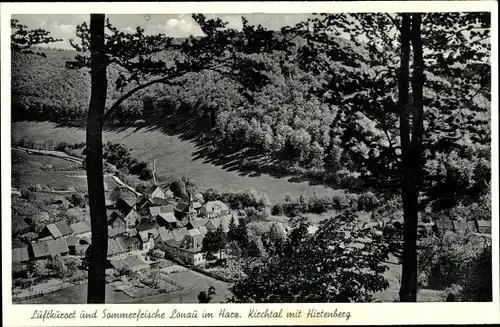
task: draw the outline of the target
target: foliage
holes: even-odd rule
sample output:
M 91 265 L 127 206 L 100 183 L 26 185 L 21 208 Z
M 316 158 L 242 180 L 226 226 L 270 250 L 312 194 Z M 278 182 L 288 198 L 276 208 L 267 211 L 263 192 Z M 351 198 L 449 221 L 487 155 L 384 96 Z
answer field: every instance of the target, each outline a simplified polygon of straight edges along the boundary
M 216 293 L 215 288 L 212 286 L 210 286 L 208 290 L 209 291 L 201 291 L 198 295 L 198 303 L 210 303 L 210 302 L 212 299 L 213 295 L 217 294 Z
M 76 207 L 85 208 L 88 203 L 88 200 L 86 196 L 79 193 L 73 193 L 72 195 L 67 198 L 70 203 Z
M 12 32 L 11 37 L 11 51 L 15 52 L 19 52 L 25 54 L 30 53 L 39 55 L 43 57 L 44 53 L 36 52 L 28 49 L 36 45 L 43 44 L 47 44 L 57 42 L 62 40 L 56 39 L 50 36 L 50 32 L 43 29 L 39 29 L 29 30 L 27 26 L 20 24 L 19 20 L 15 19 L 11 19 L 10 23 Z
M 320 223 L 318 231 L 312 235 L 307 234 L 307 221 L 298 219 L 290 238 L 286 241 L 283 252 L 275 254 L 263 261 L 250 261 L 245 269 L 247 277 L 235 283 L 232 289 L 234 302 L 253 303 L 342 302 L 365 302 L 370 300 L 372 293 L 386 288 L 388 284 L 382 275 L 387 268 L 382 262 L 387 258 L 387 246 L 381 242 L 371 238 L 374 230 L 370 228 L 362 228 L 352 213 L 346 213 L 340 217 L 328 219 Z

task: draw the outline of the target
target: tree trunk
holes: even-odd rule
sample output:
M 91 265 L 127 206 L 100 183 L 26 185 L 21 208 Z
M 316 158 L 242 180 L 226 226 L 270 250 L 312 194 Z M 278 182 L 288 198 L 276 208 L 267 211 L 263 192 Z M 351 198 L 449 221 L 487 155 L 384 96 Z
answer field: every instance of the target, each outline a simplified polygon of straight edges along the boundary
M 92 236 L 88 280 L 88 303 L 105 303 L 105 272 L 107 260 L 107 222 L 105 204 L 103 173 L 102 136 L 102 127 L 107 91 L 106 59 L 104 49 L 104 36 L 105 14 L 91 14 L 90 22 L 91 44 L 91 96 L 87 122 L 86 141 L 87 152 L 86 157 L 86 164 Z
M 403 261 L 401 285 L 399 294 L 401 302 L 416 302 L 416 273 L 417 269 L 416 260 L 416 234 L 417 212 L 416 200 L 415 196 L 417 192 L 414 184 L 411 143 L 410 138 L 410 118 L 409 89 L 409 77 L 411 14 L 402 14 L 401 37 L 401 62 L 399 76 L 399 97 L 400 119 L 400 132 L 402 163 L 402 176 L 401 195 L 403 204 L 404 218 L 404 228 Z

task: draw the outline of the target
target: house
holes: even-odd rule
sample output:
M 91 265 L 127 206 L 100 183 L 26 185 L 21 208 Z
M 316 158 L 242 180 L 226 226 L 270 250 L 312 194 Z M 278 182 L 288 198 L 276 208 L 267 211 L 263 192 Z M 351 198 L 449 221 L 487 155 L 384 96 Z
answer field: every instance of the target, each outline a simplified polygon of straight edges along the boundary
M 197 212 L 189 201 L 180 201 L 176 206 L 174 210 L 175 216 L 180 220 L 184 218 L 193 219 L 197 216 Z
M 202 247 L 203 235 L 186 235 L 180 244 L 178 248 L 178 257 L 185 262 L 192 265 L 196 265 L 200 264 L 204 261 L 204 257 L 201 251 Z
M 491 228 L 492 226 L 491 221 L 483 220 L 476 220 L 476 227 L 478 232 L 480 233 L 487 234 L 491 234 Z
M 127 249 L 123 241 L 119 236 L 118 238 L 112 239 L 108 239 L 108 248 L 107 257 L 108 259 L 112 259 L 125 258 L 127 254 Z
M 148 251 L 154 248 L 155 244 L 155 240 L 158 235 L 158 230 L 154 230 L 152 231 L 147 231 L 139 232 L 139 237 L 141 241 L 141 250 L 144 251 Z
M 201 227 L 206 225 L 209 220 L 207 219 L 196 219 L 189 221 L 185 226 L 188 230 L 193 229 L 198 229 Z
M 153 198 L 166 199 L 166 196 L 162 189 L 157 185 L 152 185 L 144 191 L 144 193 L 148 198 L 153 199 Z
M 156 216 L 156 220 L 159 225 L 160 226 L 164 226 L 170 229 L 174 229 L 178 227 L 177 226 L 178 221 L 173 212 L 169 212 L 167 213 L 160 213 Z
M 84 222 L 76 222 L 78 223 L 71 224 L 70 227 L 73 232 L 73 235 L 79 237 L 90 237 L 91 235 L 91 229 L 89 225 Z
M 174 237 L 171 231 L 164 227 L 160 227 L 158 230 L 158 234 L 155 240 L 155 247 L 162 249 L 163 245 L 167 240 L 174 239 Z
M 169 239 L 167 241 L 162 244 L 164 245 L 160 248 L 163 252 L 164 251 L 170 255 L 171 256 L 177 258 L 179 254 L 179 247 L 183 240 Z
M 180 241 L 187 235 L 188 235 L 188 229 L 184 227 L 185 228 L 181 228 L 174 230 L 171 231 L 173 236 L 175 240 Z
M 225 204 L 221 201 L 215 200 L 217 201 L 210 201 L 206 203 L 201 207 L 200 211 L 200 215 L 201 215 L 209 219 L 224 217 L 230 213 L 229 209 L 226 204 Z
M 160 198 L 154 197 L 156 198 L 150 198 L 146 196 L 142 195 L 138 197 L 136 204 L 137 211 L 142 215 L 144 216 L 149 214 L 149 208 L 152 207 L 157 207 L 162 206 L 169 205 L 169 201 L 166 199 Z
M 152 206 L 148 208 L 148 213 L 151 218 L 155 218 L 157 216 L 162 213 L 174 213 L 174 206 L 172 205 L 163 205 L 161 206 Z
M 28 246 L 22 246 L 24 247 L 14 248 L 12 250 L 12 263 L 15 264 L 20 264 L 22 265 L 27 263 L 30 261 L 29 250 Z
M 154 219 L 148 218 L 143 218 L 135 228 L 138 233 L 146 231 L 151 231 L 155 230 L 157 231 L 160 226 L 159 225 Z
M 73 234 L 73 232 L 70 227 L 66 221 L 60 221 L 58 222 L 46 225 L 42 230 L 39 235 L 39 238 L 42 239 L 47 240 L 51 238 L 54 239 L 64 238 L 69 236 Z
M 204 226 L 208 229 L 206 230 L 210 230 L 215 231 L 222 223 L 222 225 L 224 232 L 228 232 L 229 230 L 229 228 L 230 218 L 226 216 L 223 218 L 219 218 L 209 219 L 207 223 Z
M 115 228 L 113 226 L 109 225 L 108 226 L 108 237 L 111 238 L 115 238 L 126 233 L 127 231 L 124 226 L 119 226 Z
M 90 241 L 86 238 L 80 238 L 76 236 L 71 236 L 66 239 L 66 240 L 68 247 L 70 256 L 71 255 L 78 255 L 82 253 L 85 253 L 85 251 L 88 247 L 90 243 Z
M 137 251 L 141 250 L 142 244 L 140 238 L 136 235 L 122 235 L 116 238 L 119 239 L 123 245 L 126 251 L 126 252 Z
M 44 260 L 48 259 L 53 258 L 58 255 L 63 256 L 69 254 L 69 249 L 66 240 L 61 238 L 54 240 L 50 240 L 42 242 L 31 242 L 31 257 L 35 260 Z
M 108 226 L 112 227 L 113 228 L 121 228 L 125 229 L 127 228 L 127 224 L 125 220 L 119 213 L 115 211 L 110 211 L 112 212 L 108 212 Z
M 126 225 L 127 229 L 132 228 L 136 225 L 137 221 L 140 220 L 140 216 L 138 212 L 130 205 L 125 201 L 123 199 L 119 199 L 116 203 L 114 211 L 126 222 Z

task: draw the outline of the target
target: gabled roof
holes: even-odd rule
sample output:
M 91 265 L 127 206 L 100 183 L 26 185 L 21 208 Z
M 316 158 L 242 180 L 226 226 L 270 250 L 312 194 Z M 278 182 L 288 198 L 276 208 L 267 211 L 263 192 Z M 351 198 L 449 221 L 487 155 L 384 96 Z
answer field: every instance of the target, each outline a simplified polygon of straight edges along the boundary
M 198 201 L 195 201 L 191 204 L 193 204 L 193 208 L 196 209 L 197 209 L 201 208 L 202 204 Z
M 13 248 L 12 251 L 12 259 L 13 263 L 22 263 L 30 260 L 29 256 L 28 247 L 22 247 L 20 248 Z
M 165 242 L 170 239 L 174 239 L 174 237 L 171 231 L 168 230 L 164 227 L 160 227 L 158 231 L 158 235 L 157 240 L 163 242 Z
M 195 229 L 197 228 L 189 230 L 188 229 L 188 234 L 192 236 L 197 235 L 201 235 L 201 231 L 200 233 L 199 229 Z
M 209 220 L 209 219 L 195 219 L 190 221 L 191 225 L 195 228 L 200 228 L 198 227 L 205 226 Z
M 58 238 L 63 236 L 63 235 L 55 223 L 51 223 L 53 224 L 48 224 L 46 227 L 51 235 L 53 236 L 51 237 Z
M 149 195 L 150 195 L 158 189 L 160 189 L 163 193 L 163 190 L 157 185 L 151 185 L 151 186 L 147 188 L 144 192 L 144 194 Z
M 52 256 L 53 257 L 59 254 L 68 253 L 69 251 L 67 244 L 65 239 L 59 239 L 55 240 L 50 240 L 42 242 L 33 242 L 31 243 L 35 259 L 48 256 Z
M 209 201 L 203 205 L 205 208 L 207 212 L 217 211 L 228 210 L 228 206 L 224 203 L 221 201 L 218 200 L 214 201 Z
M 122 235 L 117 238 L 117 240 L 119 240 L 124 247 L 126 249 L 131 246 L 135 243 L 139 244 L 140 239 L 139 239 L 138 235 Z
M 160 213 L 156 216 L 159 217 L 167 222 L 171 223 L 175 223 L 178 222 L 174 214 L 175 213 L 170 212 L 166 213 Z
M 151 236 L 154 240 L 158 235 L 158 230 L 154 229 L 155 230 L 151 230 L 143 231 L 139 232 L 139 236 L 142 242 L 147 242 Z
M 477 225 L 480 227 L 490 227 L 492 226 L 492 222 L 487 220 L 477 220 Z
M 190 235 L 186 235 L 179 246 L 179 250 L 180 249 L 194 253 L 199 252 L 201 251 L 202 247 L 203 236 L 201 235 L 196 235 L 192 236 Z
M 202 235 L 205 235 L 208 231 L 206 227 L 205 226 L 202 226 L 198 227 L 198 229 Z
M 473 221 L 453 221 L 453 225 L 454 229 L 455 232 L 468 230 L 471 231 L 476 232 L 477 229 Z
M 156 217 L 158 214 L 163 213 L 173 213 L 174 211 L 174 207 L 171 205 L 165 205 L 161 206 L 155 206 L 149 207 L 149 212 L 152 217 Z
M 108 239 L 108 256 L 122 253 L 126 252 L 126 248 L 124 244 L 122 239 L 119 237 L 115 239 Z
M 159 227 L 158 223 L 154 220 L 153 219 L 143 218 L 140 222 L 136 227 L 136 230 L 139 232 L 152 230 L 160 228 Z
M 78 223 L 71 224 L 70 227 L 74 234 L 76 234 L 76 235 L 90 232 L 91 230 L 90 226 L 84 222 L 76 222 Z
M 178 248 L 182 242 L 182 238 L 181 240 L 171 239 L 169 239 L 164 243 L 172 247 Z
M 172 231 L 172 234 L 175 240 L 180 241 L 188 234 L 188 232 L 187 228 L 183 227 Z
M 165 199 L 156 197 L 153 197 L 152 199 L 152 203 L 156 206 L 160 206 L 169 204 L 169 201 Z
M 118 212 L 123 216 L 127 216 L 133 208 L 130 204 L 125 201 L 125 200 L 121 198 L 117 200 L 115 207 Z

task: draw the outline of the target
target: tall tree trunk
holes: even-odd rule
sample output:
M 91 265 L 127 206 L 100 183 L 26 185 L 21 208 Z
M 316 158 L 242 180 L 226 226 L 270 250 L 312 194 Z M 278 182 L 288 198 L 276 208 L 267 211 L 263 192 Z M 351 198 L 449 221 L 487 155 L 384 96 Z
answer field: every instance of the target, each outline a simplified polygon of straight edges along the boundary
M 107 91 L 106 63 L 104 38 L 105 14 L 91 14 L 90 22 L 91 44 L 91 96 L 87 122 L 86 141 L 87 152 L 86 157 L 86 164 L 92 236 L 88 280 L 88 303 L 105 303 L 105 272 L 107 260 L 107 222 L 105 204 L 103 173 L 102 127 Z
M 401 62 L 399 76 L 399 97 L 400 119 L 400 133 L 402 160 L 402 176 L 401 195 L 403 204 L 404 218 L 404 227 L 403 261 L 401 285 L 399 294 L 401 302 L 416 302 L 416 232 L 417 208 L 415 199 L 416 191 L 413 175 L 412 153 L 410 135 L 410 114 L 411 110 L 409 102 L 409 66 L 410 58 L 411 14 L 402 14 L 401 37 Z M 415 225 L 415 231 L 411 230 Z

